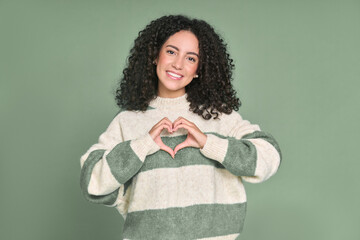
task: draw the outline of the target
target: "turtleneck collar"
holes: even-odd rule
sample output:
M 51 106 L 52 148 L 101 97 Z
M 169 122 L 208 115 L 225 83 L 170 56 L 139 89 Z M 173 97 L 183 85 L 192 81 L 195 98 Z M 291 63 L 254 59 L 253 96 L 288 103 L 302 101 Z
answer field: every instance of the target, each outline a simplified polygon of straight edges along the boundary
M 169 98 L 157 96 L 156 98 L 150 101 L 149 106 L 156 108 L 188 108 L 190 103 L 187 100 L 187 93 L 185 93 L 185 94 L 179 97 L 173 98 Z

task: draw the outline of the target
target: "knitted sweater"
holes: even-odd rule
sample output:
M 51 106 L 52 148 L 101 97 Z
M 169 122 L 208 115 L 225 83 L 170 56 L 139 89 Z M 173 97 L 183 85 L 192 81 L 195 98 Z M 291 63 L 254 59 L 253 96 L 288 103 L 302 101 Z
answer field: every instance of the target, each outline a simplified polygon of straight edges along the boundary
M 175 98 L 163 98 L 159 96 L 151 101 L 147 111 L 120 111 L 111 122 L 105 132 L 100 135 L 97 143 L 91 146 L 81 158 L 81 188 L 85 198 L 91 202 L 111 207 L 115 207 L 124 219 L 123 239 L 154 239 L 158 240 L 187 239 L 202 239 L 223 240 L 238 239 L 243 227 L 246 211 L 246 195 L 242 180 L 257 184 L 266 180 L 276 172 L 280 164 L 281 154 L 278 144 L 271 135 L 260 130 L 259 126 L 244 120 L 235 110 L 230 114 L 221 114 L 218 119 L 206 120 L 189 110 L 189 103 L 185 95 Z M 156 144 L 148 132 L 158 122 L 166 116 L 173 123 L 180 115 L 192 122 L 208 137 L 203 149 L 191 147 L 183 148 L 177 152 L 174 159 Z M 187 138 L 187 130 L 182 128 L 171 134 L 165 128 L 160 134 L 162 141 L 172 149 Z

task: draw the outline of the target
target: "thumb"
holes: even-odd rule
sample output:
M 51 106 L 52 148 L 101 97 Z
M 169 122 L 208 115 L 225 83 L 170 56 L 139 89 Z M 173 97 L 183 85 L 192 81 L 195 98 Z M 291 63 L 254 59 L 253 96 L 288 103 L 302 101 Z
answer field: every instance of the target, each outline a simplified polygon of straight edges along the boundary
M 161 147 L 160 145 L 160 149 L 167 152 L 171 155 L 171 156 L 173 159 L 175 154 L 173 150 L 174 149 L 172 149 L 166 145 L 164 143 Z
M 190 146 L 187 141 L 185 141 L 181 143 L 176 146 L 174 150 L 174 154 L 176 154 L 180 149 L 185 148 Z

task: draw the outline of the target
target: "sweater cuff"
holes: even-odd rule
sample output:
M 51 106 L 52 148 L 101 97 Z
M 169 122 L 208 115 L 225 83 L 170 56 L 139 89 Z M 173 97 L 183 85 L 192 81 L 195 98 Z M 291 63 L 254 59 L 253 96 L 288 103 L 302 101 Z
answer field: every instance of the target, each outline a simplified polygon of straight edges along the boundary
M 161 149 L 160 148 L 152 138 L 148 132 L 146 134 L 136 139 L 131 140 L 130 146 L 143 163 L 147 155 L 151 155 Z
M 223 139 L 212 134 L 206 134 L 207 136 L 207 140 L 204 146 L 200 151 L 205 157 L 215 160 L 221 163 L 224 161 L 227 152 L 228 146 L 228 141 L 227 139 Z

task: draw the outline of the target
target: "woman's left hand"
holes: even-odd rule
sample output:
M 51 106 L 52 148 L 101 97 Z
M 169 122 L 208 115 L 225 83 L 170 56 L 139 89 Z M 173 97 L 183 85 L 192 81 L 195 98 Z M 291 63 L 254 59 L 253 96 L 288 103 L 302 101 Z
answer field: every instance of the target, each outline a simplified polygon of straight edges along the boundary
M 172 129 L 174 133 L 176 131 L 180 128 L 185 128 L 188 132 L 187 137 L 184 142 L 181 143 L 176 146 L 174 150 L 174 154 L 181 149 L 187 147 L 203 148 L 206 142 L 207 138 L 207 136 L 192 122 L 182 117 L 178 117 L 173 123 Z

